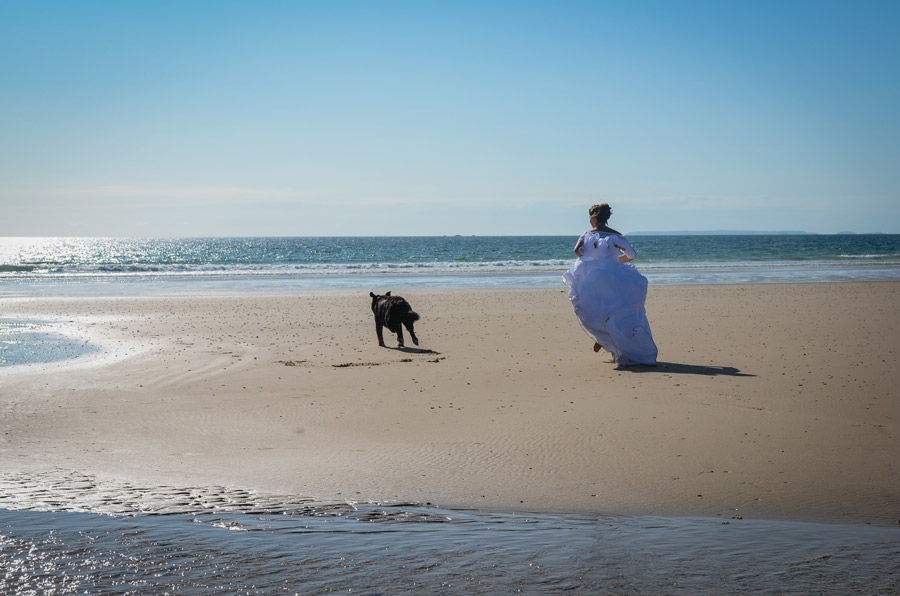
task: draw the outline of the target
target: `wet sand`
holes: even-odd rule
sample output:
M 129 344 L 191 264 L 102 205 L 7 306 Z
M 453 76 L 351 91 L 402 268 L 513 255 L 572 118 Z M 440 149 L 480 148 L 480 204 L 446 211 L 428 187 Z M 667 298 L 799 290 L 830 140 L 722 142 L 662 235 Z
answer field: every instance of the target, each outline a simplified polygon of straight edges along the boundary
M 406 297 L 423 318 L 417 325 L 421 346 L 397 349 L 393 336 L 379 349 L 369 307 L 368 288 L 355 293 L 233 297 L 0 300 L 3 316 L 54 321 L 80 339 L 104 345 L 108 353 L 67 362 L 0 368 L 0 479 L 8 500 L 20 485 L 23 500 L 49 482 L 59 494 L 89 491 L 91 486 L 164 487 L 214 486 L 323 501 L 428 502 L 449 508 L 656 515 L 689 515 L 885 524 L 900 522 L 900 467 L 897 463 L 900 369 L 895 365 L 900 349 L 900 283 L 837 283 L 784 285 L 651 287 L 647 310 L 662 361 L 658 367 L 618 368 L 592 351 L 592 342 L 582 333 L 563 290 L 413 291 L 387 287 Z

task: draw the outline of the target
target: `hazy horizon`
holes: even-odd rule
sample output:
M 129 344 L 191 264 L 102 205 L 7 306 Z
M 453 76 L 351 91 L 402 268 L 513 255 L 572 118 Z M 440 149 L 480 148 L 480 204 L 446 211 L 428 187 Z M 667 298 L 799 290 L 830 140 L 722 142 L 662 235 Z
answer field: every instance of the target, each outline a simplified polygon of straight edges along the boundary
M 821 235 L 898 235 L 893 233 L 879 232 L 869 232 L 863 233 L 851 231 L 843 231 L 831 233 L 822 233 L 786 230 L 782 231 L 774 230 L 715 230 L 703 231 L 689 230 L 651 231 L 637 230 L 621 232 L 625 235 L 644 236 L 656 235 L 661 236 L 682 236 L 691 235 L 706 236 L 775 235 L 779 236 L 794 235 L 814 236 Z M 223 238 L 328 238 L 342 238 L 365 237 L 358 235 L 320 235 L 310 234 L 300 235 L 236 235 L 228 236 L 222 235 L 200 236 L 80 236 L 76 235 L 58 236 L 32 236 L 12 235 L 0 236 L 0 239 L 59 238 L 134 239 Z M 373 234 L 369 237 L 454 237 L 464 236 L 487 237 L 518 237 L 541 236 L 576 237 L 581 233 L 577 231 L 573 233 L 547 234 L 398 234 Z

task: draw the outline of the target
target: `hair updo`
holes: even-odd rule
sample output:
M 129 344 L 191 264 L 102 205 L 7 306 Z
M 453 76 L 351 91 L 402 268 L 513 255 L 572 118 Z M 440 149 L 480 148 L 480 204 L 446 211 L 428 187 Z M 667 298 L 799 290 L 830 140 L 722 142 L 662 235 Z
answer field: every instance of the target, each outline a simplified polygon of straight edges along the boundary
M 599 205 L 595 204 L 589 208 L 589 214 L 591 218 L 597 217 L 600 224 L 606 224 L 612 212 L 611 208 L 608 204 L 604 203 Z

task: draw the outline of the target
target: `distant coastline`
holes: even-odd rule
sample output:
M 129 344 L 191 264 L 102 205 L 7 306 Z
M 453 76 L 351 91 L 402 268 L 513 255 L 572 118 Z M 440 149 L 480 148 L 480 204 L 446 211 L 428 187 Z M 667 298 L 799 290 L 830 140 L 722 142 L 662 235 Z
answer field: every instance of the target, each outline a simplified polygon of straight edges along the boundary
M 831 234 L 822 234 L 813 232 L 799 231 L 766 231 L 744 230 L 721 230 L 699 231 L 681 230 L 683 231 L 641 231 L 629 232 L 625 235 L 633 236 L 640 235 L 669 236 L 676 235 L 706 236 L 717 235 L 861 235 L 882 235 L 887 234 L 884 232 L 874 232 L 860 233 L 853 231 L 842 231 Z
M 656 235 L 660 236 L 683 235 L 813 235 L 812 233 L 801 231 L 764 231 L 742 230 L 723 230 L 695 231 L 684 230 L 680 231 L 640 231 L 630 232 L 626 235 Z M 846 234 L 853 232 L 840 232 Z

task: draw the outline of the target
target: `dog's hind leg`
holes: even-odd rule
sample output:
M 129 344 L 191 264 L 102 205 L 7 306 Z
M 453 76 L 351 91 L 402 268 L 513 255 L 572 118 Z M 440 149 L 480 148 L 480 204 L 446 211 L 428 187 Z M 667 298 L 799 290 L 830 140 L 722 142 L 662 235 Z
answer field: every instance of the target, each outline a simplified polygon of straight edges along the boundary
M 413 320 L 404 321 L 404 325 L 408 331 L 414 344 L 419 345 L 418 339 L 414 331 L 414 324 Z
M 398 341 L 398 346 L 402 348 L 404 345 L 403 326 L 399 324 L 398 324 L 396 328 L 396 332 Z

